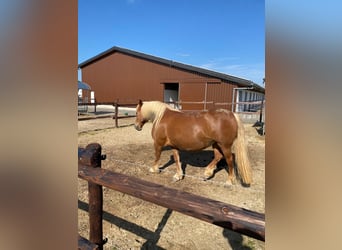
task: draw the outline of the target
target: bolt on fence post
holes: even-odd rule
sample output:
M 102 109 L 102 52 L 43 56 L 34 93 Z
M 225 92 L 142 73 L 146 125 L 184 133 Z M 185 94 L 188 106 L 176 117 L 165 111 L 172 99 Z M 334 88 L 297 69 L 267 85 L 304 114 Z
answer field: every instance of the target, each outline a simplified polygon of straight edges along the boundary
M 99 246 L 99 249 L 102 250 L 105 242 L 103 239 L 102 211 L 103 209 L 103 197 L 102 186 L 88 181 L 89 208 L 89 220 L 90 228 L 89 237 L 89 241 Z M 95 168 L 101 168 L 101 162 L 102 158 L 101 151 L 102 149 L 100 144 L 96 143 L 91 144 L 87 145 L 82 156 L 79 160 L 85 165 Z

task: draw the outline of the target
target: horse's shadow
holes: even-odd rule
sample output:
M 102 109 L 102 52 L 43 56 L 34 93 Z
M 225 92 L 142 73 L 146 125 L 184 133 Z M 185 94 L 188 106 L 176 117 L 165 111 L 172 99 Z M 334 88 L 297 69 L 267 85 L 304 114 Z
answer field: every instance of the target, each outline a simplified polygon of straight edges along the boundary
M 190 165 L 196 167 L 205 168 L 214 158 L 214 154 L 213 150 L 204 150 L 202 151 L 179 151 L 180 160 L 182 169 L 185 175 L 186 173 L 186 169 L 187 165 Z M 223 158 L 217 163 L 217 167 L 215 171 L 214 170 L 214 174 L 211 178 L 219 171 L 223 169 L 227 170 L 227 163 L 225 159 Z M 171 155 L 169 161 L 163 165 L 160 169 L 163 170 L 167 168 L 171 165 L 175 163 L 174 157 L 175 156 Z M 171 149 L 167 147 L 163 150 L 168 150 Z

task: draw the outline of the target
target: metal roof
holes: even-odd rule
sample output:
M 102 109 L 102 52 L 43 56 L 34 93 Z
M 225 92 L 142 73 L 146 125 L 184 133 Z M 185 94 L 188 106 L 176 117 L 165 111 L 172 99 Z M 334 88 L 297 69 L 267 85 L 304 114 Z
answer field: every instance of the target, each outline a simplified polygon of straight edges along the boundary
M 91 87 L 87 84 L 83 82 L 79 81 L 78 82 L 78 89 L 92 90 L 91 89 Z
M 166 59 L 150 55 L 135 51 L 115 46 L 83 62 L 78 65 L 79 69 L 84 67 L 116 52 L 120 52 L 120 53 L 139 58 L 157 63 L 163 64 L 168 66 L 198 74 L 208 77 L 214 77 L 222 80 L 236 83 L 240 87 L 250 87 L 257 91 L 264 93 L 265 89 L 259 85 L 249 80 L 230 75 L 221 73 L 214 71 L 194 66 L 181 63 Z

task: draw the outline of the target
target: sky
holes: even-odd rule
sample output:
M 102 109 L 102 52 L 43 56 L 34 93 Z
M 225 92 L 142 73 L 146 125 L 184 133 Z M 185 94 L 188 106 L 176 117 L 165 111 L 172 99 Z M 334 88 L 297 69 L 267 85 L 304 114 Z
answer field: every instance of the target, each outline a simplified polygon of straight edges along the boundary
M 114 0 L 93 1 L 89 0 L 78 0 L 78 64 L 112 47 L 117 46 L 155 56 L 231 75 L 250 80 L 262 86 L 265 75 L 265 0 Z

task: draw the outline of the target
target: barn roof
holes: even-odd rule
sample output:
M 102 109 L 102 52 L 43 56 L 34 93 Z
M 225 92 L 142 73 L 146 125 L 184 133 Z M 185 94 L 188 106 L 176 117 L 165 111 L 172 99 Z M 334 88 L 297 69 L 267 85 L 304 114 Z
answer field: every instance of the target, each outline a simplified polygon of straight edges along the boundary
M 83 62 L 78 65 L 79 68 L 82 68 L 95 62 L 114 53 L 119 52 L 123 54 L 158 63 L 179 69 L 199 74 L 204 76 L 217 78 L 222 80 L 236 83 L 240 87 L 250 87 L 250 88 L 263 93 L 265 92 L 265 89 L 259 85 L 249 80 L 230 75 L 221 73 L 214 71 L 190 65 L 185 64 L 170 60 L 150 55 L 135 51 L 115 46 Z

